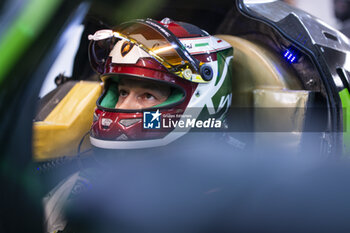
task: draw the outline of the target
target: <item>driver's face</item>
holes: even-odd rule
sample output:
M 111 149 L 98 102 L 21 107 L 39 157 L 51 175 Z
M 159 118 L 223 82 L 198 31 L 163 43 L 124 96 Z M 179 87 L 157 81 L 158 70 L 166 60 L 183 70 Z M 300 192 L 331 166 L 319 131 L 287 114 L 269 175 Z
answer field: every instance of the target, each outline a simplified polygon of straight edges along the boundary
M 115 108 L 122 109 L 142 109 L 151 107 L 162 103 L 169 97 L 170 93 L 170 87 L 163 84 L 153 83 L 155 82 L 137 80 L 129 79 L 122 79 L 119 83 L 118 89 L 119 91 L 119 98 Z

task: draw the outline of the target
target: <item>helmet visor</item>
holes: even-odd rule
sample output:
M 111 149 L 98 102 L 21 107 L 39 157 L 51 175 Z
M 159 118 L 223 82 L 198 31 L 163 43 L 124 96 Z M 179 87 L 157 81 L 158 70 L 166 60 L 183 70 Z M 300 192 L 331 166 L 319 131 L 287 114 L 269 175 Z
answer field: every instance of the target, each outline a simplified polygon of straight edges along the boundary
M 142 44 L 151 55 L 159 57 L 163 59 L 167 68 L 175 68 L 183 65 L 190 62 L 185 58 L 181 57 L 179 53 L 184 48 L 179 48 L 179 45 L 170 42 L 169 39 L 172 36 L 165 31 L 162 33 L 151 26 L 142 21 L 137 21 L 133 22 L 124 23 L 115 30 L 118 31 L 129 38 L 131 38 L 137 42 L 138 44 Z M 167 39 L 163 34 L 170 35 Z
M 93 35 L 88 38 L 93 41 L 90 44 L 89 59 L 94 69 L 100 73 L 104 73 L 102 69 L 97 67 L 105 62 L 108 57 L 111 50 L 118 40 L 118 38 L 126 40 L 146 51 L 149 55 L 155 59 L 171 72 L 180 77 L 193 82 L 204 83 L 208 81 L 203 80 L 199 72 L 201 63 L 190 55 L 185 48 L 173 34 L 163 26 L 154 21 L 146 20 L 139 20 L 122 24 L 113 30 L 104 30 L 98 31 Z

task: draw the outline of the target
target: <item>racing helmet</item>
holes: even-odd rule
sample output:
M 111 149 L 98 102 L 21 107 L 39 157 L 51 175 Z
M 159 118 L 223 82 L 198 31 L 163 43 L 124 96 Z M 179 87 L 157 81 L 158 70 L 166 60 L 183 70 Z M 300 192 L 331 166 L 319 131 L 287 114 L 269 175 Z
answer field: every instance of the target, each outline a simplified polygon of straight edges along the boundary
M 129 149 L 146 148 L 166 145 L 187 133 L 191 127 L 185 129 L 178 126 L 168 127 L 167 129 L 159 127 L 160 120 L 157 129 L 148 129 L 145 125 L 145 114 L 153 114 L 152 120 L 158 120 L 163 116 L 173 116 L 178 120 L 190 114 L 193 120 L 203 116 L 224 120 L 231 103 L 232 94 L 231 79 L 231 61 L 233 57 L 233 48 L 223 40 L 210 35 L 194 25 L 165 18 L 161 22 L 150 19 L 136 20 L 124 23 L 113 29 L 100 30 L 89 36 L 90 43 L 89 48 L 89 60 L 92 67 L 100 76 L 104 86 L 104 91 L 98 100 L 90 133 L 90 141 L 93 146 L 106 149 Z M 119 109 L 115 107 L 119 97 L 118 86 L 121 81 L 127 79 L 156 85 L 158 84 L 170 86 L 170 93 L 166 100 L 160 104 L 142 109 Z

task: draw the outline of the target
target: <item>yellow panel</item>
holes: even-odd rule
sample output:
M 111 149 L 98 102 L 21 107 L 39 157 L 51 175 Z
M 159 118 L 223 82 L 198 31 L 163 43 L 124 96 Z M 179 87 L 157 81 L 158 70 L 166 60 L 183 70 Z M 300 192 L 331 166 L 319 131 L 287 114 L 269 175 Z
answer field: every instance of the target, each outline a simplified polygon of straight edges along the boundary
M 290 129 L 290 131 L 299 132 L 303 129 L 305 121 L 306 108 L 307 102 L 309 98 L 310 93 L 307 91 L 276 90 L 275 90 L 254 90 L 254 107 L 258 109 L 262 109 L 266 108 L 268 111 L 257 111 L 258 114 L 254 115 L 255 120 L 256 130 L 261 131 L 259 127 L 272 129 L 270 131 L 279 131 L 283 126 L 283 129 Z
M 272 143 L 276 148 L 286 150 L 290 153 L 297 153 L 302 139 L 302 134 L 301 132 L 304 126 L 305 122 L 306 107 L 310 96 L 310 92 L 301 90 L 300 91 L 292 90 L 254 90 L 254 107 L 259 109 L 254 116 L 254 120 L 255 130 L 258 132 L 264 132 L 267 128 L 270 133 L 255 133 L 255 143 L 258 148 L 264 148 Z M 281 130 L 285 130 L 285 132 L 281 132 Z M 265 111 L 261 109 L 266 109 Z
M 83 137 L 90 129 L 92 122 L 94 110 L 96 106 L 96 101 L 101 94 L 102 90 L 101 84 L 97 82 L 91 82 L 81 81 L 75 85 L 47 117 L 44 121 L 34 123 L 33 128 L 33 151 L 35 161 L 44 160 L 65 156 L 72 156 L 77 154 L 78 145 Z M 87 149 L 88 145 L 85 144 L 83 150 Z

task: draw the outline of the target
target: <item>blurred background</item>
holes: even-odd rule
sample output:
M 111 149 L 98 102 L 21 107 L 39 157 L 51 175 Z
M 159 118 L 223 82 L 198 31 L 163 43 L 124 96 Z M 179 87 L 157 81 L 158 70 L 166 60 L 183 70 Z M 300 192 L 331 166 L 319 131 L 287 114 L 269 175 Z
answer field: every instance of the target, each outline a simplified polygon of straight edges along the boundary
M 325 22 L 334 27 L 338 29 L 341 29 L 341 24 L 336 18 L 334 14 L 334 4 L 335 0 L 320 0 L 316 1 L 310 0 L 286 0 L 284 1 L 288 3 L 306 11 L 315 16 L 321 19 Z
M 342 31 L 345 35 L 350 36 L 350 0 L 321 0 L 317 1 L 309 0 L 283 0 L 291 5 L 293 5 L 308 12 L 324 21 L 324 22 L 337 29 Z

